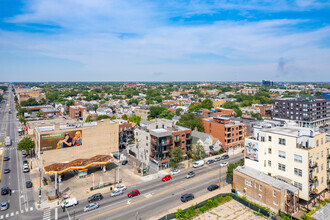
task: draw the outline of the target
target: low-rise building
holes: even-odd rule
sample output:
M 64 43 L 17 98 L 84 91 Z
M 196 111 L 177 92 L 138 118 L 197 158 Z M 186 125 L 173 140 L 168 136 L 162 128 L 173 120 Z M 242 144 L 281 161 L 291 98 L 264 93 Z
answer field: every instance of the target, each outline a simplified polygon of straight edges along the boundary
M 217 153 L 222 148 L 222 144 L 220 140 L 216 138 L 214 138 L 210 135 L 202 132 L 196 131 L 195 130 L 191 132 L 192 138 L 192 144 L 198 145 L 202 145 L 204 148 L 205 153 L 208 155 Z
M 147 120 L 149 116 L 150 112 L 149 107 L 145 106 L 139 106 L 141 107 L 135 108 L 135 110 L 134 114 L 137 116 L 141 117 L 142 120 Z
M 84 116 L 84 110 L 87 114 L 87 107 L 85 107 L 81 105 L 76 105 L 78 106 L 70 106 L 69 111 L 69 117 L 73 119 L 78 119 L 78 120 L 83 118 Z

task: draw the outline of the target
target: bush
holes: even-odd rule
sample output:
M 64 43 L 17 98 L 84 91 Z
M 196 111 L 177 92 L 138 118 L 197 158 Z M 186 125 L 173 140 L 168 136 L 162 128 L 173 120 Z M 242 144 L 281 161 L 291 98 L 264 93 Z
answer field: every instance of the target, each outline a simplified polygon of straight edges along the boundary
M 176 218 L 180 220 L 183 219 L 184 219 L 184 213 L 182 209 L 178 209 L 176 213 Z

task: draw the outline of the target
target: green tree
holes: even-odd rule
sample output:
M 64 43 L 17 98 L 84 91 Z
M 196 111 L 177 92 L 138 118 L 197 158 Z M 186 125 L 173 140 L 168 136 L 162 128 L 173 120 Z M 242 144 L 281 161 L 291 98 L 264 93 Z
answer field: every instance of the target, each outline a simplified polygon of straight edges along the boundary
M 177 125 L 192 129 L 193 131 L 196 127 L 198 131 L 203 132 L 204 128 L 203 127 L 203 123 L 202 118 L 201 118 L 193 113 L 186 113 L 188 114 L 181 115 L 181 116 L 178 122 L 176 123 Z
M 128 101 L 128 105 L 136 104 L 137 106 L 139 104 L 139 100 L 137 99 L 131 99 Z
M 201 108 L 210 109 L 214 108 L 213 107 L 213 103 L 212 100 L 208 99 L 205 99 L 205 101 L 204 99 L 200 105 Z
M 19 118 L 19 122 L 25 125 L 27 121 L 26 120 L 25 118 L 21 117 Z
M 87 116 L 85 122 L 91 122 L 91 117 L 89 116 Z
M 98 110 L 98 105 L 96 104 L 93 105 L 93 106 L 96 112 L 97 108 Z
M 150 109 L 150 113 L 149 118 L 152 119 L 157 118 L 161 118 L 172 119 L 174 115 L 175 114 L 166 108 L 161 106 L 151 106 Z
M 230 109 L 236 109 L 234 108 L 239 109 L 239 106 L 233 101 L 229 101 L 225 102 L 222 106 L 223 108 Z
M 107 115 L 99 115 L 97 119 L 98 120 L 106 119 L 111 118 Z
M 242 112 L 239 108 L 235 108 L 233 109 L 235 112 L 237 117 L 241 117 L 242 116 Z
M 203 159 L 206 155 L 205 151 L 203 146 L 199 144 L 195 145 L 193 145 L 192 148 L 191 152 L 191 156 L 194 160 L 198 160 Z
M 183 109 L 182 108 L 178 108 L 175 110 L 175 114 L 178 116 L 182 115 L 181 114 L 182 111 L 183 113 Z
M 36 101 L 37 100 L 33 98 L 29 98 L 28 100 L 21 102 L 21 105 L 24 106 L 36 106 L 40 104 Z
M 183 154 L 183 150 L 179 147 L 177 147 L 173 148 L 170 152 L 170 159 L 169 163 L 170 167 L 173 167 L 171 168 L 176 169 L 178 166 L 180 162 L 184 160 Z
M 184 219 L 184 215 L 185 217 L 184 212 L 182 209 L 178 209 L 176 213 L 176 218 L 180 220 Z
M 140 116 L 132 115 L 129 119 L 130 122 L 133 122 L 139 125 L 140 125 L 141 119 L 141 117 Z
M 66 102 L 66 106 L 71 107 L 69 106 L 74 106 L 75 102 L 74 100 L 69 100 Z
M 35 145 L 33 140 L 29 137 L 26 137 L 24 138 L 19 142 L 17 146 L 17 150 L 22 151 L 26 151 L 24 152 L 30 153 L 30 151 L 34 148 L 34 144 Z
M 123 120 L 128 120 L 128 116 L 125 114 L 123 114 L 122 117 Z
M 227 174 L 226 172 L 227 178 L 232 180 L 233 178 L 233 170 L 237 168 L 239 166 L 243 166 L 244 164 L 244 159 L 239 160 L 238 162 L 229 164 L 227 168 Z
M 38 113 L 37 111 L 37 116 L 40 117 L 44 114 L 43 113 L 39 111 Z

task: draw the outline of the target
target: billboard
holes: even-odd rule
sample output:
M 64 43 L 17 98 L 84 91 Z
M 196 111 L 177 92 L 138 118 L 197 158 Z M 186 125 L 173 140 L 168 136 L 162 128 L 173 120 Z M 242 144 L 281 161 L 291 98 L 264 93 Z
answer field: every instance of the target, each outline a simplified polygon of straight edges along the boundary
M 69 131 L 61 133 L 47 134 L 40 135 L 40 143 L 41 151 L 52 150 L 65 148 L 72 147 L 81 146 L 82 144 L 82 130 L 76 130 L 74 131 Z
M 246 152 L 245 158 L 255 161 L 258 161 L 258 143 L 253 141 L 247 140 L 245 140 L 245 144 Z

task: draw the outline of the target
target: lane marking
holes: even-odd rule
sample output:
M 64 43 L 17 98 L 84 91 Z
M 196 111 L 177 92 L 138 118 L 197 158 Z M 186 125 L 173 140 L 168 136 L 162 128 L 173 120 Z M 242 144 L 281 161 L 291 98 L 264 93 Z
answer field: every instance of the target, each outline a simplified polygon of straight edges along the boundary
M 14 212 L 13 211 L 10 215 L 10 216 L 14 216 Z
M 55 220 L 58 220 L 58 208 L 55 208 Z
M 156 194 L 153 195 L 146 198 L 144 198 L 135 202 L 128 204 L 125 205 L 108 211 L 101 213 L 91 217 L 85 219 L 88 220 L 93 219 L 118 210 L 128 207 L 128 206 L 137 204 L 147 200 L 164 194 L 177 188 L 181 188 L 177 186 L 175 186 L 168 189 L 163 191 L 163 192 Z M 202 181 L 197 179 L 199 179 L 204 176 L 205 176 L 211 172 L 217 172 L 213 170 L 212 171 L 205 173 L 199 176 L 197 177 L 199 178 L 193 178 L 188 180 L 181 184 L 179 185 L 183 185 L 181 187 L 185 184 L 189 182 L 197 182 Z

